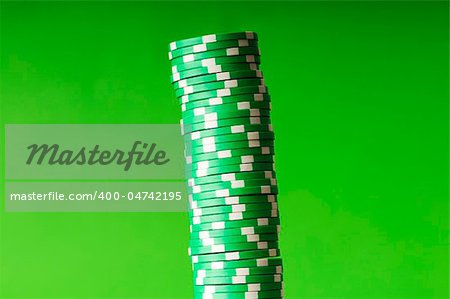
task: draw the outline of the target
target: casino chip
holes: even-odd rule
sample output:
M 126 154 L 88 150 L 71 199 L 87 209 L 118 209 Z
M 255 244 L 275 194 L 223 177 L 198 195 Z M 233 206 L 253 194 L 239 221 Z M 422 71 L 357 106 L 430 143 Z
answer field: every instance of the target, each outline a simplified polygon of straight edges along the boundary
M 188 252 L 192 261 L 194 298 L 209 299 L 248 298 L 284 298 L 282 262 L 278 246 L 280 225 L 277 201 L 278 190 L 275 169 L 274 134 L 270 120 L 271 100 L 260 68 L 261 60 L 257 34 L 253 32 L 237 32 L 222 34 L 213 34 L 181 40 L 170 43 L 168 54 L 172 72 L 171 81 L 182 112 L 181 124 L 185 147 L 186 175 L 188 182 L 190 237 Z

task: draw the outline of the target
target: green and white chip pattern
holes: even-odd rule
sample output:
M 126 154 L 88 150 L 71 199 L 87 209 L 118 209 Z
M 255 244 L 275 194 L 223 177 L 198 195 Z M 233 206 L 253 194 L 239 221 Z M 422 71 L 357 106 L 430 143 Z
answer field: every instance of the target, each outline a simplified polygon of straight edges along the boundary
M 249 64 L 241 63 L 237 63 L 235 64 L 231 64 L 211 65 L 209 66 L 185 70 L 181 72 L 176 72 L 172 74 L 171 79 L 173 83 L 177 82 L 181 80 L 188 79 L 200 76 L 204 76 L 212 74 L 229 72 L 246 71 L 252 71 L 257 72 L 259 69 L 257 63 L 247 63 Z
M 284 298 L 281 260 L 278 242 L 280 224 L 277 201 L 278 192 L 274 162 L 274 136 L 270 118 L 271 100 L 260 68 L 260 53 L 257 34 L 253 32 L 236 32 L 232 33 L 206 35 L 172 42 L 169 46 L 169 57 L 172 67 L 171 81 L 182 110 L 181 129 L 185 144 L 186 174 L 188 181 L 189 217 L 191 238 L 189 252 L 193 268 L 194 298 L 213 299 L 241 298 L 245 299 L 268 298 Z
M 257 85 L 250 87 L 223 88 L 211 91 L 202 92 L 190 94 L 188 95 L 184 95 L 180 97 L 180 103 L 186 103 L 206 99 L 218 97 L 225 97 L 239 94 L 254 93 L 260 93 L 264 94 L 267 93 L 267 86 L 259 84 L 261 85 Z
M 260 63 L 260 56 L 256 55 L 243 55 L 239 56 L 216 58 L 208 58 L 185 64 L 177 65 L 172 66 L 172 74 L 178 73 L 187 70 L 197 68 L 219 65 L 227 63 Z M 200 82 L 209 82 L 209 80 L 205 81 L 203 78 L 199 78 Z M 181 87 L 174 82 L 174 88 L 179 88 Z M 211 81 L 221 81 L 219 79 Z M 198 79 L 193 79 L 194 81 L 198 81 Z M 179 85 L 181 81 L 186 81 L 182 80 L 178 82 Z M 227 79 L 222 79 L 225 80 Z
M 246 292 L 240 290 L 232 293 L 209 293 L 205 291 L 200 293 L 194 293 L 194 299 L 273 299 L 284 298 L 284 291 L 282 288 L 278 290 L 260 291 L 244 291 Z M 282 282 L 279 283 L 282 284 Z
M 266 250 L 261 250 L 239 251 L 222 253 L 205 255 L 195 255 L 191 257 L 191 261 L 193 264 L 209 262 L 218 261 L 230 261 L 245 260 L 263 258 L 271 257 L 275 257 L 279 256 L 279 249 L 270 249 Z
M 222 206 L 224 207 L 220 207 L 226 211 L 221 212 L 222 213 L 230 212 L 233 213 L 240 212 L 244 212 L 248 210 L 252 210 L 252 206 L 248 204 L 235 204 L 237 205 Z M 216 208 L 203 208 L 205 209 L 200 208 L 192 209 L 192 212 L 193 216 L 199 216 L 211 214 L 218 214 L 216 213 L 207 213 L 208 209 L 213 211 L 218 210 L 220 213 L 219 208 L 215 207 Z M 278 206 L 276 202 L 272 202 L 274 203 L 270 203 L 270 208 L 273 210 L 278 208 Z M 269 204 L 266 208 L 265 206 L 266 209 L 269 208 Z M 257 205 L 258 204 L 253 204 L 253 205 Z
M 254 94 L 246 94 L 234 96 L 224 97 L 216 97 L 203 100 L 196 101 L 191 103 L 183 103 L 181 106 L 183 112 L 185 111 L 203 107 L 210 107 L 225 104 L 234 103 L 240 101 L 250 100 L 255 102 L 259 102 L 270 101 L 270 98 L 267 93 L 256 93 Z
M 277 182 L 275 178 L 269 178 L 271 179 L 255 180 L 238 180 L 226 182 L 212 184 L 196 185 L 188 188 L 191 194 L 193 194 L 215 190 L 219 190 L 224 187 L 231 189 L 248 187 L 257 185 L 257 184 L 261 186 L 262 184 L 266 185 L 266 183 L 270 182 L 270 186 L 276 186 Z
M 222 34 L 212 34 L 186 39 L 181 40 L 172 42 L 169 45 L 169 51 L 173 51 L 177 49 L 194 45 L 212 43 L 228 40 L 248 39 L 257 40 L 258 38 L 256 32 L 247 31 L 245 32 L 228 33 Z
M 231 111 L 248 110 L 253 111 L 251 110 L 256 110 L 256 112 L 250 114 L 250 116 L 259 116 L 259 114 L 255 114 L 260 111 L 257 109 L 265 108 L 269 108 L 267 109 L 271 110 L 271 104 L 270 102 L 264 105 L 252 105 L 250 101 L 245 102 L 238 102 L 234 104 L 230 104 L 225 107 L 225 105 L 223 105 L 216 107 L 201 107 L 193 109 L 191 113 L 193 117 L 194 116 L 201 116 L 205 115 L 205 121 L 214 120 L 218 119 L 211 116 L 211 119 L 207 118 L 206 119 L 206 115 L 214 113 L 216 113 L 216 115 L 221 111 Z M 257 108 L 253 107 L 255 106 L 260 106 Z M 223 108 L 226 110 L 221 110 L 219 109 Z
M 271 171 L 259 171 L 261 172 L 249 173 L 228 173 L 215 176 L 209 177 L 207 181 L 204 179 L 196 179 L 194 178 L 188 179 L 188 186 L 192 187 L 193 186 L 212 183 L 217 182 L 229 182 L 242 180 L 249 179 L 275 179 L 275 173 Z
M 200 231 L 194 234 L 190 234 L 193 239 L 205 240 L 203 239 L 211 239 L 219 237 L 234 236 L 245 236 L 258 234 L 271 233 L 275 233 L 279 234 L 279 225 L 272 226 L 252 226 L 242 227 L 234 229 L 228 229 L 212 231 Z
M 200 201 L 190 201 L 189 204 L 190 208 L 193 209 L 209 207 L 223 206 L 239 204 L 262 203 L 272 203 L 276 202 L 276 194 L 270 194 L 268 195 L 255 195 L 235 196 L 222 198 L 218 198 L 208 199 Z
M 175 50 L 169 52 L 169 60 L 172 60 L 173 58 L 189 54 L 193 54 L 198 53 L 220 49 L 230 47 L 245 47 L 254 46 L 257 42 L 253 40 L 245 39 L 240 39 L 236 40 L 232 40 L 223 42 L 213 43 L 204 43 L 187 47 L 185 47 Z
M 248 125 L 265 124 L 270 124 L 270 118 L 266 117 L 245 117 L 241 118 L 238 118 L 238 120 L 234 119 L 226 119 L 219 121 L 215 120 L 211 121 L 207 121 L 203 123 L 188 124 L 184 124 L 182 119 L 180 120 L 181 128 L 181 132 L 183 135 L 185 134 L 204 130 L 231 126 L 241 122 Z
M 227 128 L 214 129 L 205 131 L 199 131 L 195 132 L 185 135 L 185 141 L 193 141 L 207 137 L 223 135 L 238 134 L 253 132 L 260 132 L 254 129 L 258 129 L 264 132 L 272 132 L 273 130 L 272 125 L 262 126 L 256 125 L 258 126 L 250 125 L 246 126 L 242 125 L 235 125 Z

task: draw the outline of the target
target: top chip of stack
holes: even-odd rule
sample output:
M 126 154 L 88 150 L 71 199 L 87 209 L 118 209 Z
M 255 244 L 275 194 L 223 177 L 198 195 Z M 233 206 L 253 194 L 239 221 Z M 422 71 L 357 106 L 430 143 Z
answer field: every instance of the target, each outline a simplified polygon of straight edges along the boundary
M 194 274 L 194 298 L 283 298 L 282 265 L 278 247 L 279 219 L 276 201 L 278 192 L 274 163 L 274 134 L 270 120 L 271 100 L 259 66 L 261 61 L 257 34 L 253 32 L 238 32 L 225 34 L 213 34 L 172 42 L 169 47 L 169 57 L 172 67 L 171 79 L 182 110 L 181 124 L 185 142 L 186 174 L 190 205 L 190 224 L 191 236 L 189 252 L 192 262 Z

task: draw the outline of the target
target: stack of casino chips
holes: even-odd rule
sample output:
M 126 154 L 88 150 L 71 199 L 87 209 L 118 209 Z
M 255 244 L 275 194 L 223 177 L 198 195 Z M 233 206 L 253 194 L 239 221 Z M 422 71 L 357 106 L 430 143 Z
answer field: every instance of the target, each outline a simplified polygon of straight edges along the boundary
M 190 232 L 189 253 L 193 269 L 194 299 L 283 298 L 282 265 L 278 244 L 279 222 L 277 203 L 277 188 L 274 163 L 274 136 L 270 119 L 271 101 L 260 70 L 260 54 L 257 35 L 252 31 L 224 34 L 214 34 L 177 41 L 170 44 L 169 57 L 172 67 L 171 79 L 182 110 L 182 132 L 185 144 L 186 174 L 188 181 Z

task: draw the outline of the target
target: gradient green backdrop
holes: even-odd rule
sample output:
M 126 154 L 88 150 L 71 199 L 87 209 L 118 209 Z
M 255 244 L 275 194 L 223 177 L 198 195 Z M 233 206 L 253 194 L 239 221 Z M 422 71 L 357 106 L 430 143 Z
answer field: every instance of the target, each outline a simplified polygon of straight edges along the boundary
M 170 65 L 167 59 L 167 44 L 173 40 L 215 32 L 254 30 L 259 33 L 263 72 L 273 100 L 273 123 L 276 135 L 276 157 L 280 191 L 279 200 L 282 222 L 281 248 L 285 264 L 286 299 L 357 298 L 448 298 L 449 277 L 448 240 L 448 4 L 444 2 L 323 2 L 297 3 L 265 2 L 231 3 L 149 2 L 45 3 L 1 2 L 1 123 L 178 123 L 180 110 L 169 82 Z M 191 272 L 187 253 L 188 223 L 186 214 L 116 213 L 5 213 L 1 197 L 1 298 L 191 298 Z M 2 137 L 1 158 L 4 163 Z

